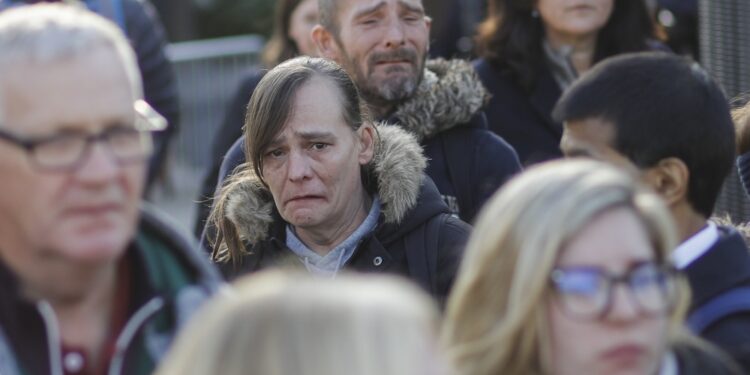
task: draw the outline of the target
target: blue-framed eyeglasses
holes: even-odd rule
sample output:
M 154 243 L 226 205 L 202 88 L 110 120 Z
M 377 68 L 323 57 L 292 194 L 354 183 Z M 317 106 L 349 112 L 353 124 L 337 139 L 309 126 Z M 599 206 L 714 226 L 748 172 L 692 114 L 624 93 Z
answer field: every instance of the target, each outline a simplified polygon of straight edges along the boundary
M 135 123 L 121 124 L 112 126 L 101 132 L 94 134 L 83 132 L 66 132 L 40 137 L 22 137 L 0 129 L 0 139 L 14 144 L 22 148 L 26 151 L 35 167 L 45 171 L 62 172 L 75 170 L 83 164 L 94 142 L 103 142 L 114 159 L 120 164 L 125 164 L 143 161 L 150 156 L 153 148 L 152 132 L 164 130 L 167 124 L 165 119 L 143 100 L 134 101 Z

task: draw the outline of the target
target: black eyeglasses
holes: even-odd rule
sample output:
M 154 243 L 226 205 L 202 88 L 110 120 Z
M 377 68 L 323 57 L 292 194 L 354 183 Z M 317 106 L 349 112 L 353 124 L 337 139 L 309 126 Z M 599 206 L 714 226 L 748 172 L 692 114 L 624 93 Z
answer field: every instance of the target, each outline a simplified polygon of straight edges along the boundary
M 623 275 L 612 275 L 597 267 L 566 267 L 556 268 L 551 275 L 551 280 L 564 311 L 574 317 L 586 319 L 599 319 L 605 316 L 611 308 L 614 285 L 621 283 L 626 286 L 632 299 L 638 307 L 641 313 L 648 314 L 658 314 L 668 312 L 673 305 L 676 293 L 675 284 L 676 271 L 670 267 L 649 262 L 636 265 Z
M 102 142 L 106 144 L 109 152 L 119 164 L 125 164 L 144 161 L 151 154 L 153 147 L 151 132 L 166 129 L 166 120 L 143 100 L 138 100 L 134 103 L 135 117 L 135 124 L 124 124 L 110 127 L 100 133 L 92 134 L 84 132 L 66 132 L 43 137 L 29 138 L 24 138 L 0 129 L 0 138 L 25 149 L 34 165 L 41 170 L 62 172 L 75 170 L 83 164 L 94 142 Z

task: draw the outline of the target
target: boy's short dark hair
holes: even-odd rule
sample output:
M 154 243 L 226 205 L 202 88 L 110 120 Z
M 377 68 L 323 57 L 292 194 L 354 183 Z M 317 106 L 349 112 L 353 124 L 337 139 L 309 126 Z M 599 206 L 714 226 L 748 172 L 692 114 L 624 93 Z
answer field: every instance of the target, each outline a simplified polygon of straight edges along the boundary
M 649 168 L 667 157 L 674 157 L 683 161 L 689 170 L 688 200 L 695 210 L 706 217 L 711 215 L 722 185 L 733 164 L 735 156 L 735 134 L 727 100 L 720 86 L 696 63 L 682 57 L 662 52 L 648 52 L 622 55 L 608 59 L 597 65 L 566 90 L 553 111 L 554 120 L 559 122 L 597 118 L 613 125 L 616 133 L 612 147 L 640 168 Z

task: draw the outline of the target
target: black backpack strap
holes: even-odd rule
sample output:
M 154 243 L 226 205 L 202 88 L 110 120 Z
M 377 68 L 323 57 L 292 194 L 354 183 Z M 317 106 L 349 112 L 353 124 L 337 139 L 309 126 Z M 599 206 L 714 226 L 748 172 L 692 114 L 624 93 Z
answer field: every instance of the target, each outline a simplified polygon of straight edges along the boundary
M 416 282 L 425 290 L 434 296 L 438 293 L 437 278 L 437 256 L 439 243 L 440 229 L 443 226 L 450 215 L 445 212 L 433 217 L 426 223 L 405 237 L 405 243 L 406 247 L 405 251 L 408 269 L 411 279 Z
M 447 141 L 447 137 L 441 134 L 440 139 L 449 176 L 457 200 L 460 213 L 459 217 L 468 222 L 468 215 L 475 207 L 474 194 L 472 190 L 473 182 L 471 178 L 472 163 L 467 161 L 472 161 L 471 155 L 466 156 L 467 150 L 474 150 L 475 146 L 466 141 L 470 138 L 459 132 L 454 132 L 451 141 Z
M 698 308 L 689 315 L 687 319 L 687 324 L 694 333 L 699 334 L 703 333 L 708 327 L 729 316 L 736 314 L 743 313 L 750 314 L 750 286 L 735 288 L 721 294 L 713 298 Z

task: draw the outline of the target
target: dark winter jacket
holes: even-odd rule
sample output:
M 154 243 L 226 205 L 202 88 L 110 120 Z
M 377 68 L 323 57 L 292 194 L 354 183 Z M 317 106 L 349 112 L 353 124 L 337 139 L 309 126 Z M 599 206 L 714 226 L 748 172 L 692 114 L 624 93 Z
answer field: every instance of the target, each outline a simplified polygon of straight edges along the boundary
M 121 3 L 124 20 L 124 30 L 136 54 L 143 84 L 144 98 L 153 108 L 168 120 L 168 128 L 154 136 L 155 148 L 151 158 L 148 179 L 149 186 L 154 182 L 164 167 L 168 149 L 168 143 L 177 133 L 179 126 L 179 96 L 177 90 L 176 76 L 171 63 L 166 56 L 167 37 L 159 17 L 150 1 L 146 0 L 89 0 L 88 2 L 104 2 Z
M 398 125 L 414 134 L 423 146 L 425 155 L 428 159 L 427 175 L 432 179 L 452 212 L 457 213 L 462 220 L 471 223 L 486 200 L 506 181 L 521 170 L 517 154 L 508 143 L 488 130 L 485 116 L 481 109 L 487 99 L 487 93 L 469 64 L 461 60 L 428 60 L 424 77 L 412 98 L 399 105 L 396 110 L 386 121 Z
M 703 305 L 721 293 L 740 286 L 750 286 L 750 253 L 741 235 L 735 230 L 729 227 L 719 226 L 720 239 L 704 254 L 693 262 L 684 270 L 692 290 L 692 301 L 691 312 Z M 705 339 L 721 348 L 729 354 L 743 367 L 746 372 L 750 374 L 750 313 L 732 315 L 708 327 L 701 335 Z
M 707 351 L 690 344 L 678 344 L 671 349 L 676 359 L 677 365 L 677 372 L 673 375 L 739 375 L 743 373 L 731 360 L 730 358 L 717 351 L 716 353 Z
M 147 208 L 142 214 L 141 222 L 135 240 L 126 252 L 133 272 L 129 311 L 129 318 L 118 338 L 118 345 L 110 363 L 108 374 L 150 374 L 158 362 L 165 354 L 178 330 L 197 309 L 220 285 L 220 277 L 216 270 L 197 252 L 195 243 L 178 234 Z M 48 302 L 31 302 L 21 296 L 18 280 L 4 264 L 0 263 L 0 375 L 62 375 L 59 333 L 55 317 Z
M 538 80 L 532 92 L 528 93 L 509 74 L 505 74 L 491 64 L 488 60 L 480 59 L 473 62 L 474 67 L 482 82 L 490 93 L 491 98 L 484 110 L 487 116 L 489 129 L 500 136 L 513 146 L 524 166 L 551 159 L 562 157 L 559 145 L 562 134 L 562 124 L 554 121 L 551 116 L 552 110 L 562 93 L 561 89 L 547 68 L 539 72 Z
M 413 248 L 407 249 L 407 243 L 428 244 L 425 227 L 431 220 L 445 219 L 438 231 L 437 248 L 425 248 L 423 252 L 437 261 L 432 268 L 436 289 L 431 291 L 440 300 L 446 296 L 453 282 L 470 229 L 468 225 L 451 215 L 432 182 L 424 174 L 425 160 L 418 145 L 410 134 L 396 126 L 378 126 L 380 141 L 371 169 L 381 204 L 381 215 L 376 228 L 360 242 L 345 268 L 367 272 L 384 272 L 414 277 L 411 273 L 415 266 L 407 264 L 407 251 L 421 251 Z M 220 264 L 228 279 L 275 265 L 302 264 L 286 246 L 285 230 L 287 223 L 280 217 L 267 188 L 253 175 L 230 191 L 224 215 L 230 220 L 245 243 L 247 253 L 241 258 L 241 266 L 235 267 L 231 261 Z

